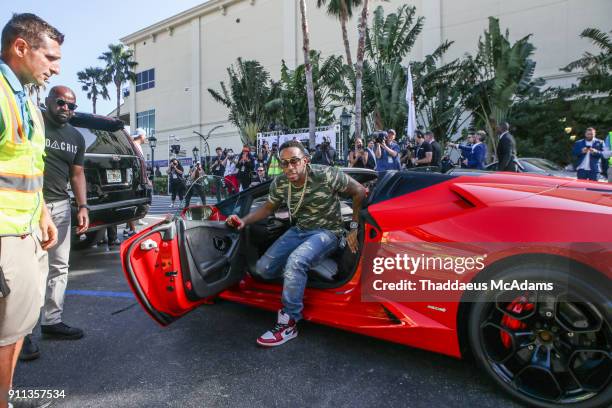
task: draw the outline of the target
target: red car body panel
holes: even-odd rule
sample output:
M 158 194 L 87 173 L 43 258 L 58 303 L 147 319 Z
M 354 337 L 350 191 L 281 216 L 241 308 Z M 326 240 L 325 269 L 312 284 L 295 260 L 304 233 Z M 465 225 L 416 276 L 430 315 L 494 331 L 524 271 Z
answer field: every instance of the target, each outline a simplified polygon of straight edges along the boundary
M 500 262 L 519 259 L 530 254 L 547 255 L 572 260 L 612 279 L 612 186 L 536 175 L 493 173 L 485 175 L 456 177 L 392 198 L 370 204 L 366 209 L 376 225 L 365 224 L 364 246 L 373 243 L 426 243 L 464 245 L 477 252 L 494 242 L 496 249 L 487 260 L 487 268 L 481 272 L 451 277 L 464 282 L 472 281 Z M 361 288 L 363 257 L 352 278 L 341 286 L 329 289 L 306 288 L 304 300 L 304 319 L 358 333 L 457 357 L 462 355 L 459 325 L 462 318 L 462 292 L 439 302 L 428 301 L 397 302 L 382 295 L 377 302 L 363 302 Z M 150 306 L 176 319 L 208 300 L 191 300 L 184 286 L 178 245 L 175 240 L 170 243 L 162 241 L 160 232 L 149 233 L 157 226 L 151 226 L 122 244 L 121 255 L 126 276 L 139 301 L 151 316 L 162 324 L 167 324 L 151 313 Z M 277 310 L 280 306 L 282 285 L 261 282 L 246 274 L 240 283 L 220 293 L 221 298 L 269 310 Z M 141 251 L 137 246 L 144 239 L 152 239 L 158 247 L 155 251 Z M 440 274 L 426 278 L 446 280 L 451 276 Z M 134 245 L 132 254 L 127 252 Z

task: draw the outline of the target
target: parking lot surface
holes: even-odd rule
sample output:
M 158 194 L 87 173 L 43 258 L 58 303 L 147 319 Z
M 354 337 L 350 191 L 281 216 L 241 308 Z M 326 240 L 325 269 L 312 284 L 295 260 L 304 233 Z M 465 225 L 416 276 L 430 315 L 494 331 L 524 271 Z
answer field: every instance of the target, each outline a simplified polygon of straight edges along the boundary
M 68 407 L 310 407 L 519 407 L 506 396 L 472 363 L 308 323 L 301 324 L 299 338 L 275 349 L 260 349 L 254 343 L 258 335 L 272 327 L 276 316 L 272 313 L 228 302 L 203 306 L 166 328 L 161 328 L 146 315 L 130 292 L 121 270 L 118 249 L 106 252 L 104 246 L 71 253 L 72 264 L 64 315 L 65 323 L 85 329 L 85 338 L 75 341 L 41 340 L 39 328 L 34 335 L 41 349 L 39 360 L 18 364 L 14 387 L 21 390 L 38 389 L 65 390 L 65 398 L 56 400 L 54 406 Z

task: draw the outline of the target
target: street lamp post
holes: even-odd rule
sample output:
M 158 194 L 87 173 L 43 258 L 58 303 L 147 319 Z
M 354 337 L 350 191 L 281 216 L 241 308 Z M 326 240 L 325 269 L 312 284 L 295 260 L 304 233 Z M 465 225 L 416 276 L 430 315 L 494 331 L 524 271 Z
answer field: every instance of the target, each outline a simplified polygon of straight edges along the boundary
M 222 127 L 224 126 L 222 125 L 218 125 L 209 130 L 209 131 L 206 136 L 205 136 L 199 132 L 195 131 L 192 132 L 200 137 L 200 151 L 202 148 L 202 139 L 205 143 L 206 153 L 206 162 L 202 164 L 206 172 L 209 172 L 210 168 L 210 148 L 208 143 L 208 139 L 209 139 L 213 131 Z
M 340 121 L 342 132 L 342 138 L 343 142 L 342 151 L 343 155 L 342 160 L 346 160 L 348 153 L 348 143 L 352 118 L 351 114 L 344 108 L 340 117 Z
M 152 189 L 153 195 L 155 192 L 155 157 L 154 152 L 156 147 L 157 139 L 154 135 L 151 135 L 148 139 L 151 150 L 152 166 L 151 164 L 152 171 L 151 175 L 152 185 Z

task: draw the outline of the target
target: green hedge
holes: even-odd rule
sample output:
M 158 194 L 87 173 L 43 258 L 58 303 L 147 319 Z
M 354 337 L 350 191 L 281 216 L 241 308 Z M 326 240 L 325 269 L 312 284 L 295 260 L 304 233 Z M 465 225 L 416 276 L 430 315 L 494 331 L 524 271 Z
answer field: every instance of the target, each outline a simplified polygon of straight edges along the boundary
M 168 179 L 167 175 L 162 175 L 164 176 L 156 176 L 154 182 L 154 190 L 155 194 L 162 195 L 167 195 L 168 193 Z

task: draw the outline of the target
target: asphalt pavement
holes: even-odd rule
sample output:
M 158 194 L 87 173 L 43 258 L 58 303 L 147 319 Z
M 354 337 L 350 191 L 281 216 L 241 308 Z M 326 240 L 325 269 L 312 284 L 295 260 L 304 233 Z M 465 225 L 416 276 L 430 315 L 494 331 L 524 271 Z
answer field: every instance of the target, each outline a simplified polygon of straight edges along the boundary
M 118 250 L 106 252 L 100 247 L 73 253 L 64 317 L 65 323 L 85 329 L 86 336 L 79 341 L 41 340 L 39 328 L 33 333 L 43 355 L 37 360 L 18 364 L 14 384 L 18 390 L 52 389 L 65 391 L 65 398 L 54 400 L 57 407 L 261 407 L 280 406 L 303 407 L 518 407 L 471 363 L 310 323 L 301 324 L 298 338 L 278 348 L 264 349 L 256 347 L 255 338 L 273 326 L 276 314 L 228 302 L 203 306 L 166 328 L 161 328 L 146 315 L 132 295 L 121 271 Z

